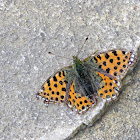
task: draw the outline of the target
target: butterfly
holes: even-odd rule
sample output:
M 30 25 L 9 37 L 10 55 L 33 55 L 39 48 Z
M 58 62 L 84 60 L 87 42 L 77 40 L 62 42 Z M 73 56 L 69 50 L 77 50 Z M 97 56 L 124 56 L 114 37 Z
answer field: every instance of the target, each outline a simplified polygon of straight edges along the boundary
M 95 106 L 98 99 L 101 98 L 105 99 L 108 102 L 114 100 L 118 97 L 119 93 L 119 89 L 121 88 L 121 81 L 122 79 L 128 71 L 130 67 L 134 64 L 136 60 L 136 56 L 134 52 L 135 51 L 117 50 L 111 50 L 106 52 L 100 53 L 96 53 L 88 57 L 82 61 L 76 56 L 73 56 L 73 64 L 74 65 L 63 68 L 54 74 L 50 77 L 48 79 L 42 86 L 40 91 L 36 94 L 37 99 L 41 98 L 43 99 L 46 106 L 50 103 L 58 103 L 56 104 L 62 103 L 66 104 L 69 108 L 77 110 L 78 113 L 81 114 L 85 113 L 87 110 L 93 106 Z

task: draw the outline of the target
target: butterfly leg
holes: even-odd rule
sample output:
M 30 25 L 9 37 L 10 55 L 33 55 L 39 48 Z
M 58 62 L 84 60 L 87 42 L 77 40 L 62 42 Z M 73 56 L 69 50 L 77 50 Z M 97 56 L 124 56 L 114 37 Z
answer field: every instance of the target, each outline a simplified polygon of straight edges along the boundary
M 91 99 L 94 103 L 95 106 L 97 102 L 96 100 L 97 96 L 92 96 Z

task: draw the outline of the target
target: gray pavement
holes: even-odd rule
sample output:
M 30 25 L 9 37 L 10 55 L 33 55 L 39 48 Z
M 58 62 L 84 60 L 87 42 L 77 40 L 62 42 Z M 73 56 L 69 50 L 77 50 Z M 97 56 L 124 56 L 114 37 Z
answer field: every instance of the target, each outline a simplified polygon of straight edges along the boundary
M 95 108 L 88 111 L 84 116 L 80 116 L 65 106 L 61 105 L 50 104 L 48 108 L 46 108 L 42 101 L 37 101 L 35 95 L 45 80 L 52 74 L 61 68 L 72 64 L 72 60 L 64 59 L 48 54 L 48 51 L 70 58 L 77 53 L 83 44 L 86 37 L 90 36 L 79 56 L 82 60 L 83 59 L 98 50 L 106 51 L 110 49 L 120 49 L 122 48 L 136 51 L 140 43 L 140 4 L 139 0 L 120 0 L 116 1 L 104 0 L 73 1 L 65 0 L 32 0 L 28 1 L 24 0 L 15 0 L 11 1 L 7 0 L 0 0 L 0 71 L 0 104 L 0 139 L 5 140 L 34 139 L 37 140 L 61 140 L 65 139 L 86 140 L 113 140 L 119 139 L 120 140 L 137 140 L 140 136 L 140 122 L 139 118 L 140 110 L 139 100 L 140 86 L 140 67 L 137 65 L 134 71 L 124 79 L 120 96 L 118 101 L 112 104 L 108 111 L 100 119 L 100 117 L 104 112 L 105 103 L 100 100 Z M 85 125 L 91 125 L 91 127 L 85 127 Z M 99 118 L 99 120 L 95 122 Z

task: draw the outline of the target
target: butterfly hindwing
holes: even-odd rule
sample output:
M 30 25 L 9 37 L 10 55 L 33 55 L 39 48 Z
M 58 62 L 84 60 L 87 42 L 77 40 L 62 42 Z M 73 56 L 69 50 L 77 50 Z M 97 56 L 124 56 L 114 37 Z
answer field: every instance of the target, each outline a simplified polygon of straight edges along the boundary
M 109 78 L 109 77 L 97 72 L 103 79 L 104 84 L 100 84 L 100 88 L 98 92 L 99 97 L 101 97 L 107 100 L 107 101 L 111 101 L 112 100 L 110 99 L 115 100 L 119 94 L 118 91 L 121 85 L 120 80 L 115 79 L 117 78 L 113 79 Z
M 82 97 L 80 93 L 76 93 L 74 89 L 74 83 L 72 83 L 69 94 L 68 101 L 67 102 L 69 107 L 73 109 L 73 108 L 77 108 L 76 109 L 78 113 L 83 113 L 87 111 L 88 109 L 94 105 L 95 105 L 95 101 L 92 101 L 94 100 L 87 98 L 89 97 L 83 96 Z

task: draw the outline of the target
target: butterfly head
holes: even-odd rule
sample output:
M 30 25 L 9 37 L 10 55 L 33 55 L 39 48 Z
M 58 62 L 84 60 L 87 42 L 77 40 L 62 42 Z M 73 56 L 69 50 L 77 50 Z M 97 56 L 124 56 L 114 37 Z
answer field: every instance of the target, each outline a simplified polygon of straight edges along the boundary
M 81 62 L 79 58 L 77 56 L 73 56 L 73 63 Z
M 75 68 L 81 66 L 82 65 L 82 61 L 80 59 L 79 60 L 77 56 L 73 56 L 73 63 Z

